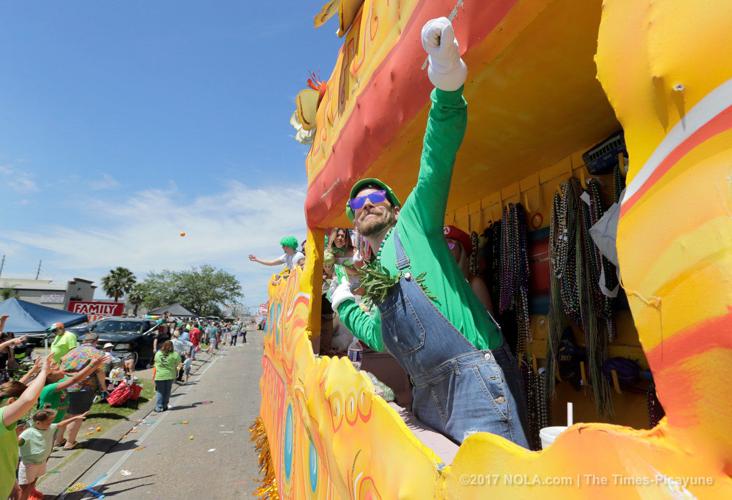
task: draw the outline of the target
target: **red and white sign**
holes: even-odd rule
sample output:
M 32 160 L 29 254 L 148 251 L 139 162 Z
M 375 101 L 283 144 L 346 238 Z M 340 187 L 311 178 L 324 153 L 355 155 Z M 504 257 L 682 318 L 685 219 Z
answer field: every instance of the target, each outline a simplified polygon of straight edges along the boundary
M 87 314 L 89 323 L 106 317 L 115 316 L 119 316 L 123 315 L 125 303 L 120 302 L 92 301 L 70 301 L 68 307 L 69 311 L 80 314 Z

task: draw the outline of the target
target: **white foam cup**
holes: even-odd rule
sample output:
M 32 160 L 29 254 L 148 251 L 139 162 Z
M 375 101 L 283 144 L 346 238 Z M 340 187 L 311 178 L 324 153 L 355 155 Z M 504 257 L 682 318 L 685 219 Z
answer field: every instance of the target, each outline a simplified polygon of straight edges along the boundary
M 540 436 L 542 447 L 542 449 L 547 449 L 555 440 L 559 434 L 560 434 L 568 428 L 567 426 L 551 426 L 540 429 Z

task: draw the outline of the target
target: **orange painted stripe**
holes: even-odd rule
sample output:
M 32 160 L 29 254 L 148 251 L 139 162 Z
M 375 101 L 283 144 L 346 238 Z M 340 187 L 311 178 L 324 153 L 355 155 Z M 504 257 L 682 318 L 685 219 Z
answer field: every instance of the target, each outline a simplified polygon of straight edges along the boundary
M 728 307 L 728 314 L 701 322 L 681 332 L 675 334 L 646 353 L 649 364 L 654 371 L 670 365 L 677 365 L 684 360 L 701 354 L 715 348 L 732 349 L 732 336 L 726 333 L 732 331 L 732 307 Z
M 650 189 L 685 155 L 699 145 L 713 136 L 732 128 L 732 106 L 729 106 L 676 147 L 658 166 L 641 188 L 622 204 L 621 211 L 621 216 L 625 215 L 646 192 Z

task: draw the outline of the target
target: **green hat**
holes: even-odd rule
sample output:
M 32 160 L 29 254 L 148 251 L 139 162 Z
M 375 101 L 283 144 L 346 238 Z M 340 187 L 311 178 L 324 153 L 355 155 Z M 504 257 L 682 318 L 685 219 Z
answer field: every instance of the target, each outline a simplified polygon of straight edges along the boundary
M 293 236 L 285 236 L 287 237 L 283 237 L 280 241 L 280 245 L 284 247 L 288 247 L 297 250 L 298 246 L 298 242 L 296 238 Z
M 392 189 L 384 182 L 376 178 L 365 178 L 356 182 L 351 189 L 349 199 L 354 198 L 359 191 L 370 185 L 377 186 L 385 191 L 387 198 L 394 207 L 401 207 L 401 202 Z M 355 215 L 347 200 L 346 209 L 346 213 L 350 220 L 353 222 Z

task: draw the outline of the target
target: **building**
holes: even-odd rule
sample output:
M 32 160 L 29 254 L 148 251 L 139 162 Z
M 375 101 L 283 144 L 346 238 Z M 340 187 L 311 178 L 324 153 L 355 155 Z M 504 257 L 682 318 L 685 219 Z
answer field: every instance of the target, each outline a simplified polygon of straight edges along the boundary
M 77 300 L 88 301 L 93 300 L 96 287 L 92 281 L 80 278 L 75 278 L 65 284 L 51 280 L 41 280 L 18 278 L 0 278 L 0 290 L 4 291 L 3 298 L 9 298 L 13 297 L 30 302 L 59 309 L 66 309 L 68 304 L 69 300 Z

